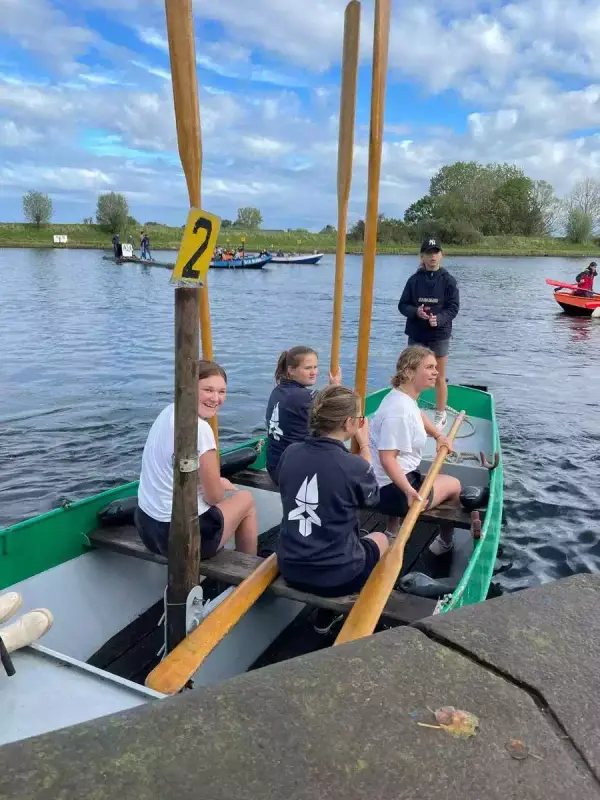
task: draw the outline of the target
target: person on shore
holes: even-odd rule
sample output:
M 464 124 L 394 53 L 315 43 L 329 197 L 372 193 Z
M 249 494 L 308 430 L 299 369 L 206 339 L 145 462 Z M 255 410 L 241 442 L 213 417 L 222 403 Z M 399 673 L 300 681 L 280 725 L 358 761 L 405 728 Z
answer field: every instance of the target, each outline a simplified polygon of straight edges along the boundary
M 436 440 L 437 448 L 449 444 L 447 439 L 419 408 L 417 402 L 421 392 L 434 386 L 438 375 L 436 357 L 431 350 L 421 345 L 411 345 L 401 353 L 396 365 L 396 371 L 391 381 L 392 389 L 383 400 L 373 418 L 370 431 L 370 444 L 373 467 L 381 495 L 375 509 L 388 516 L 387 534 L 397 535 L 401 518 L 405 516 L 411 504 L 420 498 L 419 491 L 424 479 L 419 469 L 428 434 Z M 459 506 L 461 485 L 456 477 L 440 474 L 435 480 L 425 508 L 433 508 L 446 501 Z M 452 549 L 453 537 L 453 527 L 440 525 L 441 532 L 431 545 L 430 550 L 438 556 Z
M 118 234 L 115 234 L 112 239 L 113 250 L 115 258 L 122 258 L 122 246 L 120 243 L 120 239 Z
M 575 295 L 580 296 L 590 297 L 594 296 L 593 287 L 594 279 L 597 274 L 597 263 L 592 261 L 585 270 L 579 273 L 576 277 L 577 288 L 574 293 Z
M 198 480 L 198 510 L 201 538 L 201 559 L 211 558 L 234 535 L 237 550 L 252 555 L 257 553 L 258 521 L 252 493 L 247 490 L 239 490 L 228 480 L 220 476 L 214 433 L 206 420 L 215 416 L 226 397 L 227 377 L 224 369 L 214 362 L 202 360 L 198 363 L 198 423 L 197 450 L 199 459 Z M 138 506 L 135 512 L 135 524 L 142 541 L 150 551 L 167 556 L 172 507 L 174 461 L 174 404 L 170 404 L 159 415 L 151 427 L 143 452 L 141 473 L 138 492 Z
M 459 311 L 459 290 L 455 279 L 441 264 L 443 253 L 441 243 L 437 237 L 430 237 L 423 241 L 420 250 L 421 263 L 416 273 L 409 278 L 405 286 L 398 304 L 399 312 L 407 318 L 405 329 L 408 339 L 408 345 L 419 344 L 432 349 L 437 359 L 438 376 L 435 387 L 436 403 L 435 424 L 443 429 L 447 421 L 446 409 L 448 392 L 446 380 L 447 362 L 453 321 Z
M 318 375 L 318 355 L 314 349 L 304 346 L 296 346 L 280 353 L 275 372 L 276 387 L 272 391 L 267 405 L 266 418 L 267 436 L 266 463 L 267 471 L 276 484 L 275 472 L 279 461 L 286 448 L 294 442 L 303 441 L 309 434 L 309 408 L 314 395 L 314 388 Z M 339 385 L 341 381 L 341 371 L 339 368 L 337 374 L 328 376 L 330 384 Z
M 141 258 L 151 260 L 152 258 L 150 251 L 150 241 L 148 236 L 146 232 L 142 232 L 142 236 L 140 244 L 141 250 Z
M 331 385 L 316 393 L 310 412 L 310 434 L 304 441 L 292 443 L 282 455 L 277 466 L 277 480 L 281 495 L 283 514 L 277 552 L 278 565 L 286 582 L 301 591 L 328 597 L 344 596 L 361 590 L 378 561 L 388 547 L 387 536 L 379 531 L 360 537 L 359 509 L 375 505 L 379 496 L 377 483 L 370 461 L 368 423 L 362 415 L 360 398 L 354 390 L 338 385 Z M 328 633 L 341 615 L 321 609 L 314 628 L 321 633 Z M 344 444 L 354 436 L 361 455 L 353 455 Z

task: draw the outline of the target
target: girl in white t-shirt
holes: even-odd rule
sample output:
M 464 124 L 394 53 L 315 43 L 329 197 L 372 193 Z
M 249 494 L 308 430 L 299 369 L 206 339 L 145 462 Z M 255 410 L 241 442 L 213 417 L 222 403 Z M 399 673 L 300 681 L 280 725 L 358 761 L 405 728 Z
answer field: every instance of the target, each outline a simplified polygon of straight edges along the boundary
M 420 498 L 419 491 L 424 479 L 419 470 L 428 434 L 437 441 L 437 447 L 448 444 L 447 439 L 418 407 L 417 400 L 423 390 L 434 387 L 438 373 L 436 359 L 432 351 L 422 345 L 411 345 L 401 353 L 396 366 L 396 373 L 392 379 L 392 390 L 383 400 L 371 423 L 370 430 L 370 441 L 373 467 L 380 490 L 380 500 L 376 509 L 389 516 L 388 533 L 397 534 L 401 517 L 405 516 L 413 501 Z M 437 475 L 425 508 L 432 508 L 444 502 L 458 504 L 462 485 L 455 477 L 447 475 Z M 441 525 L 441 532 L 429 548 L 437 556 L 452 549 L 453 527 Z
M 215 439 L 212 429 L 206 420 L 216 415 L 226 396 L 227 378 L 224 369 L 214 362 L 202 360 L 198 366 L 198 432 L 197 447 L 199 459 L 198 480 L 198 510 L 201 540 L 201 559 L 211 558 L 231 537 L 235 535 L 236 550 L 256 556 L 257 549 L 258 523 L 252 492 L 246 490 L 239 490 L 227 479 L 220 476 Z M 153 424 L 144 447 L 135 521 L 140 537 L 148 549 L 166 556 L 172 509 L 174 442 L 174 403 L 162 410 Z M 225 496 L 226 492 L 234 492 L 229 496 Z

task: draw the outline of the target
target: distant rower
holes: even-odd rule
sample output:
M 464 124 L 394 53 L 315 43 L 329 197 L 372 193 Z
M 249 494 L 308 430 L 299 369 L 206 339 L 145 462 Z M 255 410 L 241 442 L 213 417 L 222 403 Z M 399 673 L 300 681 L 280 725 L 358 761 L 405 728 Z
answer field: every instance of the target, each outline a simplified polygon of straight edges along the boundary
M 597 266 L 596 262 L 591 262 L 586 269 L 579 273 L 576 277 L 577 289 L 574 293 L 579 296 L 585 296 L 589 297 L 594 295 L 593 288 L 594 279 L 597 274 Z

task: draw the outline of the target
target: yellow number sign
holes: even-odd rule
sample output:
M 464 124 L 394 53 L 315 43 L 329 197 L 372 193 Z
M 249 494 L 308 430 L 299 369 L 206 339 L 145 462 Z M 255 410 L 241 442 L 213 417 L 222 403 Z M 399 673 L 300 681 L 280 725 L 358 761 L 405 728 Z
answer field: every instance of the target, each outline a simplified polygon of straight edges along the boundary
M 175 266 L 171 278 L 171 283 L 200 284 L 208 271 L 218 237 L 221 222 L 220 218 L 197 208 L 192 208 L 189 213 L 182 241 Z

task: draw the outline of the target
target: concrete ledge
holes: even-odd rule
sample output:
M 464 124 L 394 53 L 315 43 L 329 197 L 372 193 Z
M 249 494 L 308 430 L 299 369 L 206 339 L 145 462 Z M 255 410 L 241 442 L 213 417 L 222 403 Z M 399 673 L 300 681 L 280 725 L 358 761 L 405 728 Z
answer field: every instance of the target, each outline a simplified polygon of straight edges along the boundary
M 578 575 L 533 589 L 489 601 L 449 614 L 429 618 L 414 625 L 448 646 L 462 650 L 536 693 L 551 710 L 595 773 L 600 779 L 600 575 Z
M 194 691 L 126 713 L 0 748 L 0 797 L 103 800 L 116 798 L 192 800 L 352 800 L 359 797 L 374 800 L 588 800 L 600 797 L 600 788 L 594 777 L 528 693 L 452 649 L 433 642 L 418 630 L 407 628 L 388 631 L 348 645 L 336 647 L 247 674 L 210 689 Z M 450 704 L 474 713 L 481 719 L 477 737 L 456 740 L 442 731 L 418 726 L 417 721 L 433 722 L 429 710 Z M 510 757 L 503 746 L 512 737 L 523 740 L 536 756 L 518 762 Z M 574 651 L 561 669 L 568 672 L 578 654 Z M 526 604 L 528 592 L 519 596 Z

